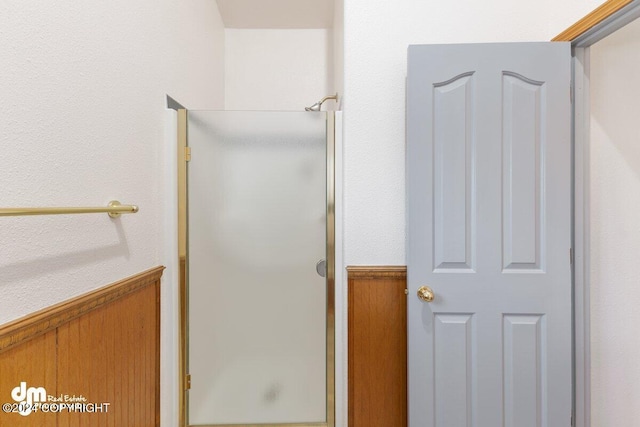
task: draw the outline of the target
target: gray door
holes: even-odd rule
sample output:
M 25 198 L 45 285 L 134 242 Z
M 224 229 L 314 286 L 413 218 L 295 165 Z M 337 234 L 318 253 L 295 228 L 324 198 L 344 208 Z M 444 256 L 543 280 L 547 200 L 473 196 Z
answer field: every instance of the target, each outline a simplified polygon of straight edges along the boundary
M 570 426 L 572 405 L 571 304 L 570 46 L 564 43 L 512 43 L 496 44 L 410 46 L 408 58 L 407 122 L 408 256 L 409 427 L 515 427 Z M 422 289 L 424 300 L 416 296 L 421 286 L 429 286 L 435 298 L 429 303 L 429 292 Z

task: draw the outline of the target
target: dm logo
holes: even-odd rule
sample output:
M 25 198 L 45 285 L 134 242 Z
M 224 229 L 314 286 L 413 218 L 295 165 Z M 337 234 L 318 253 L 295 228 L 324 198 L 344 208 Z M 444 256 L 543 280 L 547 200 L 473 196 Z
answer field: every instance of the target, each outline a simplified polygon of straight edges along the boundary
M 32 412 L 35 403 L 46 402 L 47 393 L 44 387 L 31 387 L 27 388 L 27 382 L 21 382 L 19 386 L 14 388 L 11 393 L 11 397 L 19 404 L 19 413 L 23 416 L 27 416 Z

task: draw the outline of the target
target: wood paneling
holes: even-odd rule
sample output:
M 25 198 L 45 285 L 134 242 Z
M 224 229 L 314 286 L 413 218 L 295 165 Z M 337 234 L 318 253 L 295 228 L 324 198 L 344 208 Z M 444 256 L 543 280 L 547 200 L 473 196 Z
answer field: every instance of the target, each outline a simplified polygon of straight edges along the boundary
M 42 335 L 8 351 L 0 354 L 0 404 L 15 403 L 11 396 L 11 391 L 25 381 L 28 386 L 44 387 L 48 394 L 55 395 L 57 391 L 56 384 L 56 331 L 55 330 Z M 15 413 L 7 413 L 3 410 L 0 414 L 0 426 L 12 427 L 31 426 L 46 426 L 55 425 L 56 416 L 39 412 L 25 416 Z
M 574 40 L 618 11 L 632 2 L 632 0 L 608 0 L 597 8 L 552 39 L 552 41 L 572 41 Z
M 83 413 L 63 411 L 57 414 L 37 412 L 24 417 L 18 414 L 0 413 L 0 426 L 159 426 L 159 405 L 160 283 L 163 267 L 158 267 L 0 327 L 0 342 L 6 345 L 0 348 L 0 403 L 13 402 L 10 391 L 22 381 L 27 381 L 27 386 L 44 387 L 49 395 L 60 397 L 73 396 L 86 398 L 85 403 L 110 403 L 102 410 L 107 412 Z
M 401 266 L 377 267 L 348 267 L 348 373 L 349 404 L 348 413 L 350 427 L 407 427 L 407 328 L 406 267 Z

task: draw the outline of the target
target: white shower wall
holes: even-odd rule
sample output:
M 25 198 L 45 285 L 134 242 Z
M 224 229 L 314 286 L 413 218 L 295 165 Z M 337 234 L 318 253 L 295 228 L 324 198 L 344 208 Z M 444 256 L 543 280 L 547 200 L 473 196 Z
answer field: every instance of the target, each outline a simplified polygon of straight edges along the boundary
M 325 96 L 334 93 L 333 29 L 225 29 L 225 110 L 303 111 L 305 106 L 309 106 Z M 323 109 L 333 109 L 333 102 L 329 101 Z

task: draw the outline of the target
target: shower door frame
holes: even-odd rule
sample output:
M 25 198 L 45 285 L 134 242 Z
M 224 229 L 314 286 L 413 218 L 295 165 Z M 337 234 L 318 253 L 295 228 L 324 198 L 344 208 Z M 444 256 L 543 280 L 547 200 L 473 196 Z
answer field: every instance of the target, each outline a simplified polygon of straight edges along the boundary
M 322 111 L 326 116 L 326 290 L 327 294 L 326 333 L 326 422 L 265 424 L 215 424 L 200 427 L 335 427 L 335 276 L 336 241 L 335 230 L 335 194 L 336 190 L 335 151 L 335 111 Z M 188 244 L 188 163 L 192 157 L 188 143 L 188 109 L 178 109 L 177 114 L 178 204 L 179 306 L 180 317 L 179 340 L 179 427 L 188 427 L 188 392 L 191 380 L 188 368 L 188 310 L 189 280 L 188 267 L 189 263 Z M 307 114 L 317 114 L 317 112 L 310 112 Z

